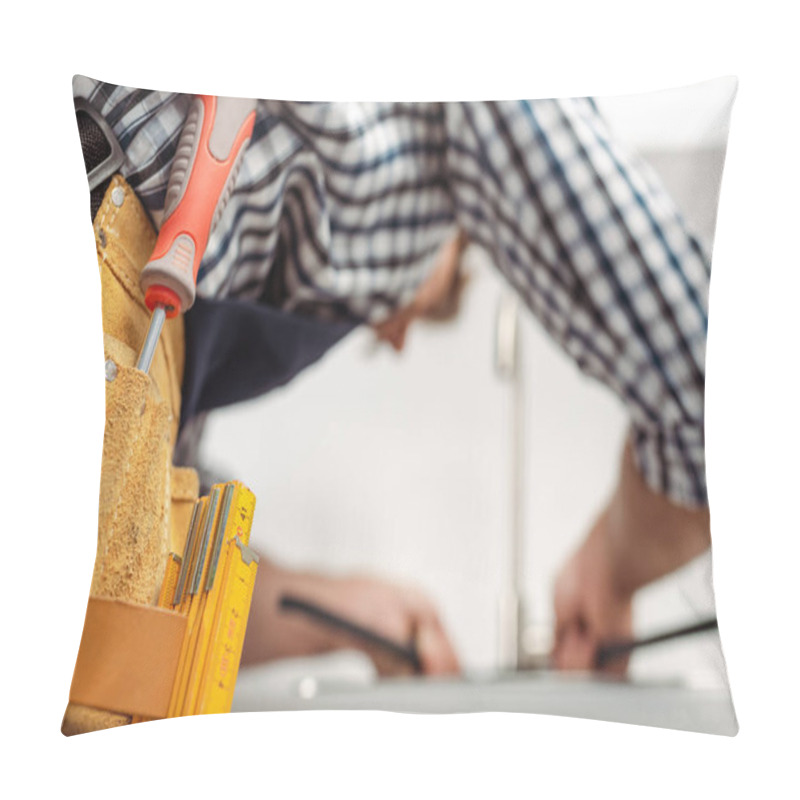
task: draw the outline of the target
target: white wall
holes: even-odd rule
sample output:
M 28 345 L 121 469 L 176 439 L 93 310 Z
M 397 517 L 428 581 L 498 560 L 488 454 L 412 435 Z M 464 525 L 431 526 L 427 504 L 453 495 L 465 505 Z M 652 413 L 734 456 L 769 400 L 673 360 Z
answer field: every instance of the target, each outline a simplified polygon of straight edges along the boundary
M 208 462 L 249 483 L 258 497 L 254 543 L 285 563 L 331 571 L 368 570 L 420 585 L 435 599 L 465 665 L 476 668 L 491 668 L 497 661 L 498 598 L 505 584 L 510 520 L 510 387 L 493 373 L 493 345 L 496 307 L 507 287 L 474 248 L 466 256 L 474 274 L 460 319 L 446 327 L 418 325 L 411 333 L 405 354 L 373 348 L 369 331 L 359 331 L 287 387 L 260 400 L 215 414 L 208 425 L 205 452 Z M 527 393 L 527 495 L 525 508 L 527 599 L 533 619 L 545 630 L 551 621 L 550 592 L 556 569 L 581 538 L 612 487 L 625 420 L 617 400 L 585 378 L 551 345 L 528 314 L 523 312 L 522 345 Z M 721 120 L 731 84 L 717 82 L 681 92 L 603 100 L 599 103 L 617 134 L 646 152 L 690 220 L 707 239 L 713 233 L 715 197 L 696 189 L 720 171 Z M 636 609 L 636 626 L 641 632 L 683 621 L 714 607 L 706 588 L 709 560 L 704 559 L 642 594 Z M 632 670 L 642 677 L 682 675 L 698 682 L 719 680 L 719 651 L 713 636 L 635 657 Z
M 637 95 L 612 96 L 599 98 L 598 103 L 604 117 L 621 138 L 643 151 L 675 150 L 684 151 L 724 147 L 727 139 L 730 102 L 737 85 L 735 78 L 729 77 L 704 82 L 690 86 Z

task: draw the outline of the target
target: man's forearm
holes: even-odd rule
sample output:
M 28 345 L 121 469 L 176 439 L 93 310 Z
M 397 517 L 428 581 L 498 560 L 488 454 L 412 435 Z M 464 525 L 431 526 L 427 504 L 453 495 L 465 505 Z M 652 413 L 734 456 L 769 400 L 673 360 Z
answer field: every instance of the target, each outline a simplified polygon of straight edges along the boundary
M 647 486 L 635 466 L 631 444 L 627 442 L 623 453 L 619 485 L 608 508 L 608 545 L 614 570 L 614 579 L 619 591 L 631 594 L 643 586 L 681 567 L 710 547 L 710 528 L 708 507 L 693 509 L 677 506 Z
M 329 583 L 330 579 L 321 575 L 285 570 L 261 554 L 253 596 L 241 663 L 249 664 L 273 660 L 279 658 L 314 655 L 329 650 L 333 645 L 324 629 L 293 617 L 279 613 L 278 605 L 281 594 L 290 587 L 294 591 L 306 596 L 318 591 L 321 584 Z

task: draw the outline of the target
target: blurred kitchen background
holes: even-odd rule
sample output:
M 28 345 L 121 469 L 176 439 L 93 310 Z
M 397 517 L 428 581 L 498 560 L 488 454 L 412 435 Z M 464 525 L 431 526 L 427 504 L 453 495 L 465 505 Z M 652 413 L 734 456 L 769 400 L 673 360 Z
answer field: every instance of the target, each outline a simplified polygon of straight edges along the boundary
M 549 647 L 552 625 L 551 591 L 558 569 L 584 535 L 612 489 L 627 420 L 618 401 L 607 390 L 584 377 L 546 337 L 522 305 L 516 323 L 508 289 L 481 251 L 470 247 L 464 257 L 472 277 L 459 319 L 448 325 L 414 324 L 402 355 L 375 345 L 370 330 L 359 330 L 288 386 L 256 401 L 216 413 L 208 420 L 203 459 L 221 474 L 243 479 L 258 496 L 252 544 L 285 565 L 338 573 L 369 572 L 420 586 L 435 600 L 465 668 L 477 673 L 492 672 L 508 659 L 513 624 L 514 482 L 514 432 L 523 416 L 523 470 L 519 500 L 521 649 L 540 653 Z M 733 79 L 721 79 L 689 88 L 646 95 L 599 99 L 599 107 L 617 136 L 639 152 L 656 169 L 692 227 L 709 248 L 713 237 Z M 635 607 L 635 629 L 640 636 L 714 614 L 710 557 L 701 557 L 680 572 L 641 592 Z M 725 689 L 726 677 L 717 634 L 706 634 L 637 652 L 631 660 L 631 677 L 645 681 L 678 680 L 691 687 Z M 260 685 L 280 692 L 288 677 L 315 669 L 329 675 L 370 676 L 372 669 L 364 656 L 348 654 L 322 658 L 317 666 L 281 664 L 257 669 Z M 498 314 L 501 306 L 506 349 L 509 331 L 517 324 L 517 377 L 497 369 Z M 522 411 L 515 419 L 515 392 Z M 243 671 L 239 686 L 253 680 Z

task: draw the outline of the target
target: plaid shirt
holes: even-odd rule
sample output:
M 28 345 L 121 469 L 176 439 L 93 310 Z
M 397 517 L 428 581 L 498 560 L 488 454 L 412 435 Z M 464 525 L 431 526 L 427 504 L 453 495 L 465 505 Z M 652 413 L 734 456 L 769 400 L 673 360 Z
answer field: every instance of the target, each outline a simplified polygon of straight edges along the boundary
M 197 277 L 200 297 L 236 297 L 322 318 L 377 323 L 411 300 L 433 265 L 439 246 L 458 229 L 487 250 L 493 262 L 549 333 L 582 370 L 610 387 L 629 409 L 636 462 L 648 485 L 682 505 L 706 504 L 704 441 L 704 373 L 710 264 L 653 171 L 613 140 L 591 99 L 482 103 L 408 104 L 259 102 L 254 132 L 231 200 L 211 237 Z M 86 98 L 110 124 L 127 158 L 121 171 L 157 224 L 163 207 L 168 174 L 191 96 L 121 87 L 76 76 L 74 95 Z

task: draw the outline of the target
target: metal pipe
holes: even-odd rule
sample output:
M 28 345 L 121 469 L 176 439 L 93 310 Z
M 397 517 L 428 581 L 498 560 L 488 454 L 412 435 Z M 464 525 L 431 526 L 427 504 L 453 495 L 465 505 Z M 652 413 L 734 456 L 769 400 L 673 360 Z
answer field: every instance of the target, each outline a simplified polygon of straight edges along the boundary
M 525 655 L 523 637 L 525 614 L 523 594 L 525 584 L 524 547 L 525 403 L 524 381 L 520 361 L 519 304 L 514 295 L 505 295 L 499 302 L 497 315 L 495 349 L 495 366 L 498 377 L 511 383 L 510 466 L 511 478 L 509 499 L 511 515 L 509 558 L 507 579 L 509 588 L 504 592 L 500 612 L 500 663 L 505 669 L 519 670 L 523 665 Z

